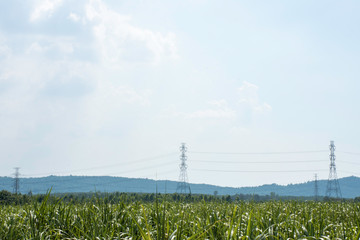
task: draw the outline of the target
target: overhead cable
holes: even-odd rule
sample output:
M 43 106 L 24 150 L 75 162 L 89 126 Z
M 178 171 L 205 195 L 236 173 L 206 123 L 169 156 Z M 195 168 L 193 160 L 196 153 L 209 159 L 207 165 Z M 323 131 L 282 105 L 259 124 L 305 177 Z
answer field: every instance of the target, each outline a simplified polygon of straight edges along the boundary
M 189 153 L 200 154 L 208 154 L 227 155 L 267 155 L 286 154 L 302 154 L 315 153 L 328 152 L 328 150 L 317 150 L 313 151 L 297 151 L 279 152 L 211 152 L 193 151 L 189 151 Z
M 215 163 L 226 163 L 243 164 L 264 164 L 269 163 L 267 164 L 278 163 L 294 163 L 311 162 L 324 162 L 329 160 L 304 160 L 286 161 L 288 160 L 282 161 L 241 161 L 243 160 L 235 161 L 224 161 L 218 160 L 220 161 L 201 160 L 189 160 L 189 162 L 198 162 Z
M 314 172 L 325 171 L 329 171 L 326 169 L 320 169 L 302 170 L 229 170 L 211 169 L 192 169 L 192 171 L 196 171 L 215 172 L 225 172 L 244 173 L 280 173 L 299 172 Z

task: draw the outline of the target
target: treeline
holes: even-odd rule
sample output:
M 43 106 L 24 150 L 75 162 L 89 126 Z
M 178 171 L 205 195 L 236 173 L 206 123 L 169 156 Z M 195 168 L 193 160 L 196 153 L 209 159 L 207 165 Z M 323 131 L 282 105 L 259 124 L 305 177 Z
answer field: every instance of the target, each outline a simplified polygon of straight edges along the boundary
M 34 202 L 42 202 L 46 197 L 50 198 L 47 200 L 53 202 L 61 201 L 71 203 L 77 203 L 96 202 L 100 199 L 106 202 L 115 204 L 121 202 L 125 203 L 138 202 L 145 202 L 164 201 L 162 200 L 177 202 L 198 202 L 202 201 L 207 202 L 225 202 L 248 201 L 261 202 L 277 200 L 296 200 L 300 201 L 315 200 L 314 198 L 310 197 L 279 196 L 273 192 L 272 194 L 263 196 L 255 194 L 239 194 L 231 196 L 229 195 L 222 195 L 220 196 L 216 195 L 194 194 L 182 194 L 174 193 L 170 194 L 150 193 L 126 193 L 120 192 L 108 193 L 100 192 L 78 193 L 60 193 L 50 194 L 51 190 L 46 194 L 40 194 L 32 195 L 31 193 L 27 194 L 15 194 L 5 190 L 1 190 L 0 193 L 0 205 L 19 205 Z M 321 201 L 341 200 L 345 201 L 344 199 L 333 199 L 320 197 L 316 200 Z M 346 201 L 351 201 L 360 202 L 360 197 L 356 197 L 355 199 L 347 199 Z
M 0 205 L 6 205 L 15 204 L 13 205 L 23 204 L 31 202 L 32 198 L 32 196 L 27 194 L 27 195 L 18 194 L 14 194 L 8 191 L 4 190 L 0 191 Z

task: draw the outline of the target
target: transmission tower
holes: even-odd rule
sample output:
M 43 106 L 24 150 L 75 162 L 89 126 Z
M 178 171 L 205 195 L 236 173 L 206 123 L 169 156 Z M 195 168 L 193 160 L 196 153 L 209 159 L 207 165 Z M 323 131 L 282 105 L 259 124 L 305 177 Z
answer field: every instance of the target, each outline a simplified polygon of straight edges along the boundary
M 190 186 L 188 182 L 187 170 L 187 166 L 186 162 L 187 158 L 186 154 L 187 148 L 185 145 L 185 143 L 182 143 L 180 147 L 180 153 L 181 151 L 180 158 L 181 162 L 180 167 L 180 173 L 176 191 L 177 193 L 186 194 L 186 193 L 191 194 L 191 191 Z
M 330 148 L 330 169 L 326 192 L 325 194 L 327 197 L 331 197 L 342 198 L 342 196 L 339 183 L 337 177 L 335 161 L 335 156 L 334 151 L 335 153 L 335 148 L 334 141 L 330 141 L 329 150 Z
M 315 201 L 318 201 L 318 183 L 317 174 L 315 174 L 314 189 L 314 195 Z
M 17 168 L 13 168 L 15 169 L 15 174 L 14 172 L 15 177 L 14 180 L 14 184 L 13 189 L 14 187 L 14 193 L 17 194 L 19 193 L 19 182 L 20 184 L 19 175 L 20 175 L 19 172 L 19 167 L 15 167 Z

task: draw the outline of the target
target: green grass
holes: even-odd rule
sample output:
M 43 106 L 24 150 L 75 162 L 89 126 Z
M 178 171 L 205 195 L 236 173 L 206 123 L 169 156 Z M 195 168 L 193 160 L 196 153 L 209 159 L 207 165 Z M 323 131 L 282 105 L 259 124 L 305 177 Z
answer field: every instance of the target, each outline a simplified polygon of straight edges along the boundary
M 48 196 L 40 203 L 35 203 L 13 206 L 0 206 L 0 239 L 152 239 L 156 240 L 169 239 L 284 239 L 359 239 L 360 233 L 360 204 L 349 202 L 317 202 L 275 201 L 259 203 L 253 202 L 204 202 L 186 203 L 155 199 L 154 203 L 136 202 L 123 202 L 112 204 L 102 198 L 96 198 L 85 203 L 67 203 L 63 201 L 49 201 Z

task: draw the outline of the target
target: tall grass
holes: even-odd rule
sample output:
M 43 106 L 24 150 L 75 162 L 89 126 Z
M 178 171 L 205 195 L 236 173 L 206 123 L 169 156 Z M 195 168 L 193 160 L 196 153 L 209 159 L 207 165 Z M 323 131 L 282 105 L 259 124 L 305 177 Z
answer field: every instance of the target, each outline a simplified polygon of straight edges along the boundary
M 56 201 L 49 201 L 48 194 L 41 203 L 34 203 L 17 206 L 1 206 L 0 211 L 0 239 L 152 239 L 156 240 L 171 239 L 323 239 L 360 239 L 360 207 L 359 203 L 341 202 L 316 202 L 276 201 L 260 203 L 250 202 L 238 202 L 234 203 L 222 202 L 208 202 L 184 203 L 157 199 L 154 203 L 131 202 L 131 203 L 123 202 L 112 204 L 105 198 L 96 198 L 83 204 L 77 203 L 66 203 L 60 200 Z

